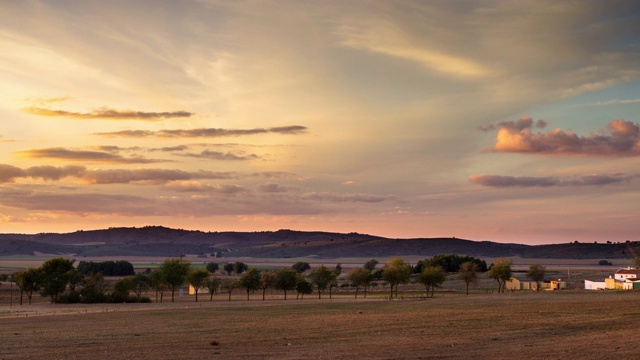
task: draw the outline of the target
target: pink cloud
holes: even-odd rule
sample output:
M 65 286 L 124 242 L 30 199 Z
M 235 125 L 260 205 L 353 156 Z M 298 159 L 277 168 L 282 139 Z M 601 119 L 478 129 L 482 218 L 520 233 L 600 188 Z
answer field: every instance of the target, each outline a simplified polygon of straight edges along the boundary
M 496 142 L 492 150 L 498 152 L 532 153 L 558 155 L 614 156 L 640 156 L 640 125 L 629 121 L 621 120 L 613 120 L 605 128 L 596 133 L 592 133 L 587 136 L 580 136 L 571 131 L 564 131 L 560 129 L 551 130 L 544 133 L 535 133 L 531 131 L 531 122 L 528 127 L 525 123 L 513 123 L 514 126 L 501 126 L 496 137 Z

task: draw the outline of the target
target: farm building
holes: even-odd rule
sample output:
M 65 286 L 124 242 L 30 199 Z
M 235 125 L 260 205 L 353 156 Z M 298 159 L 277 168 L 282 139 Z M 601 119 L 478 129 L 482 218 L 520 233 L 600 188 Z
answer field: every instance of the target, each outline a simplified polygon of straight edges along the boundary
M 506 282 L 506 290 L 527 290 L 536 291 L 537 285 L 534 281 L 527 280 L 523 280 L 513 277 Z M 552 280 L 546 280 L 540 284 L 540 290 L 558 290 L 567 288 L 567 282 L 560 279 L 556 279 Z
M 602 290 L 606 289 L 615 290 L 623 290 L 640 289 L 640 269 L 633 269 L 629 268 L 619 270 L 613 275 L 600 282 L 585 280 L 585 290 Z

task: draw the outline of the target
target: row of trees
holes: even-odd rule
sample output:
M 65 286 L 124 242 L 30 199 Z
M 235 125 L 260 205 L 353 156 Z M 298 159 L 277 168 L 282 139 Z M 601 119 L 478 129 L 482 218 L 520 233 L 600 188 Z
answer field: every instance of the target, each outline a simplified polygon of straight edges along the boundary
M 125 264 L 118 262 L 91 263 L 82 261 L 76 270 L 72 261 L 61 258 L 47 260 L 40 268 L 32 268 L 12 275 L 20 291 L 20 304 L 24 293 L 31 304 L 32 295 L 39 292 L 42 297 L 50 297 L 52 303 L 61 302 L 106 302 L 151 301 L 141 295 L 150 290 L 155 292 L 156 302 L 162 302 L 165 293 L 171 292 L 171 301 L 175 302 L 175 293 L 186 283 L 195 289 L 195 301 L 201 289 L 208 289 L 211 302 L 215 293 L 227 292 L 230 300 L 233 290 L 240 288 L 245 289 L 248 300 L 251 293 L 261 290 L 263 301 L 269 288 L 282 291 L 286 301 L 288 292 L 296 291 L 298 299 L 317 290 L 319 299 L 327 290 L 331 298 L 333 288 L 337 286 L 338 278 L 342 270 L 340 264 L 332 268 L 322 265 L 313 269 L 308 263 L 299 262 L 288 268 L 260 271 L 241 262 L 225 264 L 224 270 L 227 274 L 236 273 L 240 278 L 219 278 L 211 274 L 219 270 L 218 264 L 210 263 L 203 269 L 193 268 L 188 261 L 181 259 L 166 259 L 157 269 L 120 278 L 112 287 L 104 278 L 103 269 L 113 269 L 116 263 L 120 263 L 119 268 L 126 269 Z M 390 286 L 389 298 L 398 297 L 398 285 L 410 282 L 413 274 L 416 281 L 425 286 L 428 296 L 434 296 L 435 289 L 441 286 L 446 279 L 447 269 L 455 269 L 459 280 L 465 282 L 467 295 L 471 284 L 477 282 L 478 275 L 484 268 L 484 262 L 470 257 L 460 257 L 453 255 L 440 255 L 421 261 L 414 268 L 401 258 L 393 258 L 380 269 L 376 269 L 379 261 L 372 259 L 354 269 L 346 276 L 355 290 L 356 299 L 362 287 L 366 298 L 368 289 L 376 278 L 383 280 Z M 511 260 L 500 258 L 488 268 L 488 276 L 498 281 L 498 292 L 505 292 L 507 281 L 512 277 Z M 531 265 L 527 275 L 539 285 L 544 278 L 545 268 L 539 265 Z M 421 270 L 415 275 L 416 269 Z M 98 270 L 93 272 L 86 269 Z

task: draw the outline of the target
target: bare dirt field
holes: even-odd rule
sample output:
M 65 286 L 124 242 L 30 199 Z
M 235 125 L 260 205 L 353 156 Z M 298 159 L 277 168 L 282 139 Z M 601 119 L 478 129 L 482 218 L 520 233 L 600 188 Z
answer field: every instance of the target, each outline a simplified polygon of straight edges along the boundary
M 500 294 L 476 294 L 468 296 L 439 296 L 434 298 L 387 301 L 382 299 L 356 300 L 345 298 L 331 300 L 324 299 L 249 301 L 186 303 L 100 305 L 36 305 L 42 312 L 56 315 L 38 316 L 10 313 L 4 304 L 0 310 L 6 317 L 0 319 L 0 359 L 151 359 L 348 359 L 359 358 L 382 359 L 418 359 L 422 358 L 461 359 L 529 359 L 569 357 L 579 359 L 636 359 L 639 353 L 633 342 L 625 341 L 640 325 L 640 311 L 636 306 L 640 293 L 635 291 L 615 292 L 558 291 L 538 293 L 524 292 Z M 24 304 L 19 310 L 34 310 Z

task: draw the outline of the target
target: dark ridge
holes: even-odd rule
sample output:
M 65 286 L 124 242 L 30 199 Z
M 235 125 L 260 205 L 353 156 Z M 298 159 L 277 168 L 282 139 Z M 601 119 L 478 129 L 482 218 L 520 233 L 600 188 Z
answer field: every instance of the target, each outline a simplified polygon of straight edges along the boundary
M 249 232 L 208 232 L 168 228 L 160 226 L 140 227 L 118 227 L 100 230 L 78 231 L 70 233 L 0 234 L 0 256 L 15 255 L 31 255 L 35 253 L 58 254 L 70 254 L 75 257 L 92 256 L 147 256 L 172 257 L 181 254 L 196 254 L 205 257 L 246 257 L 271 258 L 316 257 L 320 258 L 414 256 L 428 257 L 438 254 L 453 254 L 480 257 L 506 257 L 515 256 L 533 258 L 602 259 L 631 258 L 638 244 L 637 240 L 623 243 L 570 243 L 546 245 L 530 245 L 484 241 L 476 241 L 454 238 L 433 238 L 395 239 L 356 233 L 334 233 L 330 232 L 285 230 Z

